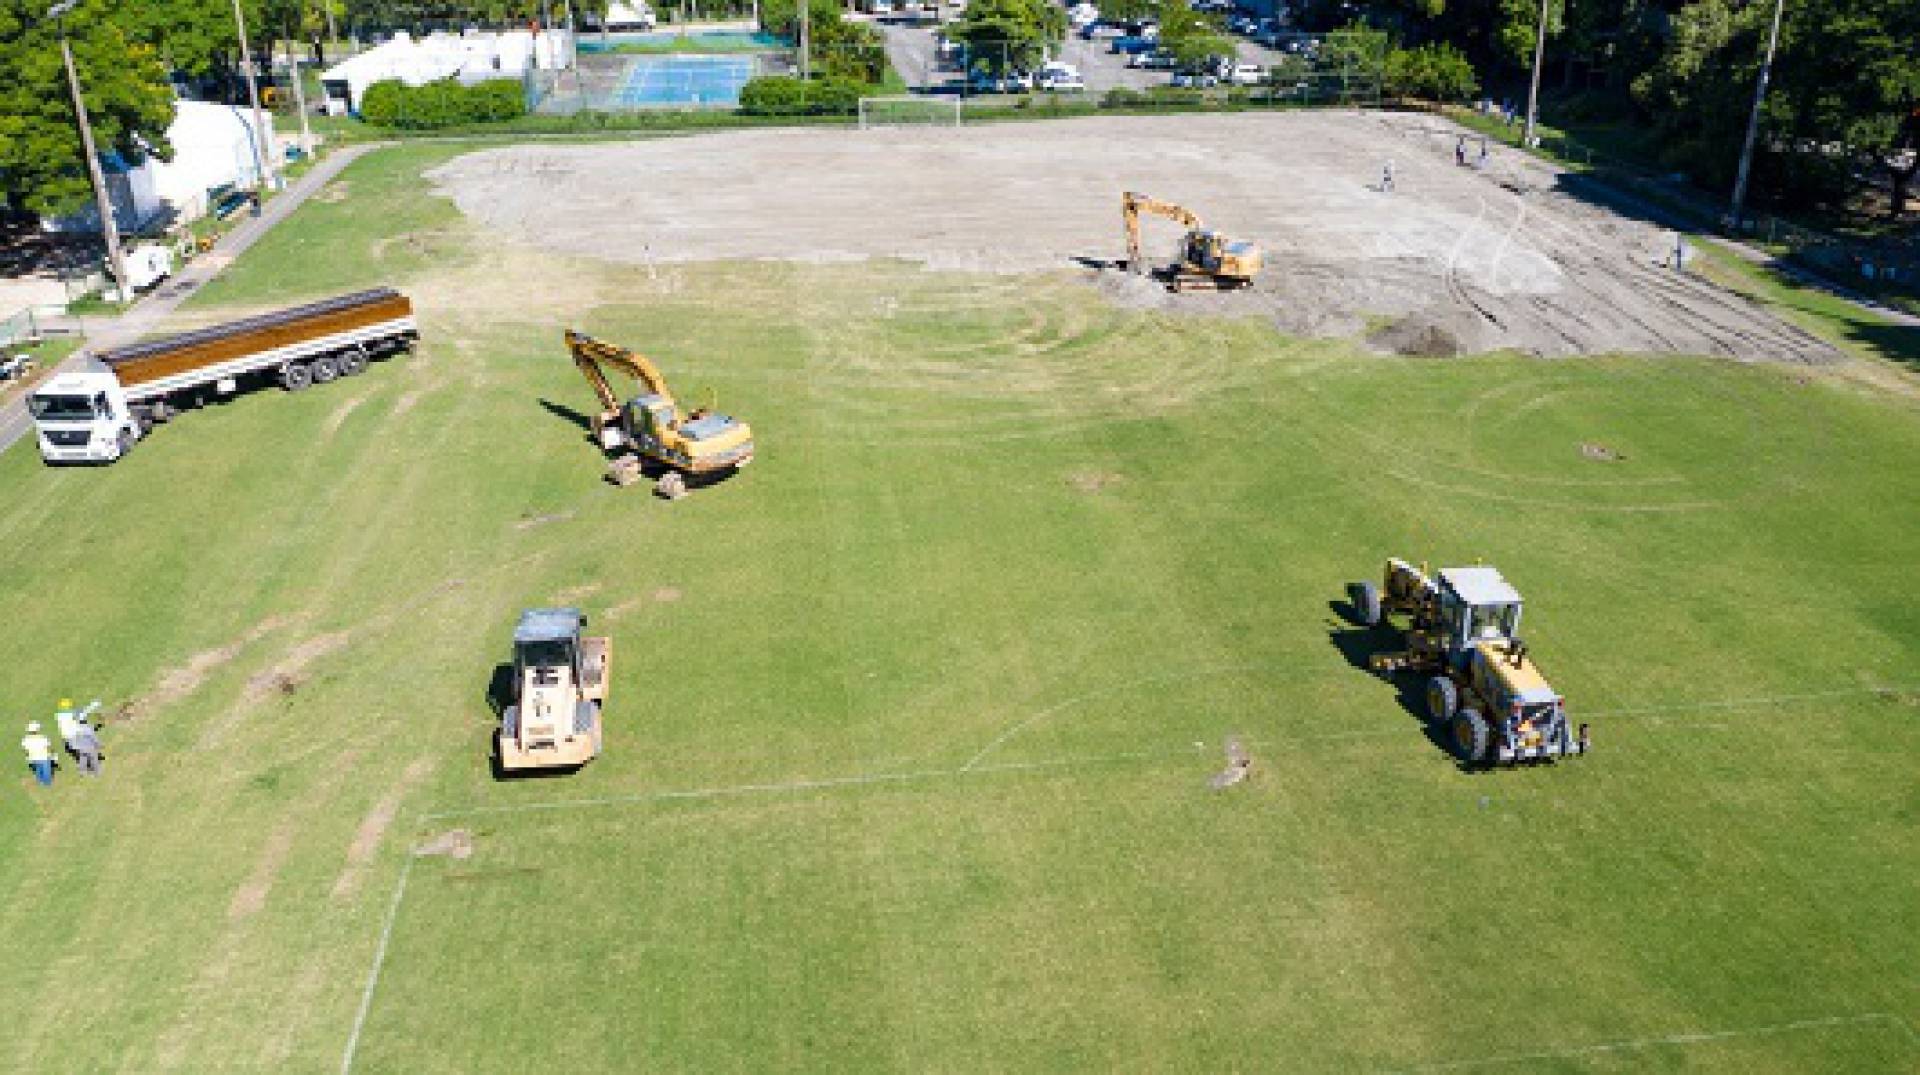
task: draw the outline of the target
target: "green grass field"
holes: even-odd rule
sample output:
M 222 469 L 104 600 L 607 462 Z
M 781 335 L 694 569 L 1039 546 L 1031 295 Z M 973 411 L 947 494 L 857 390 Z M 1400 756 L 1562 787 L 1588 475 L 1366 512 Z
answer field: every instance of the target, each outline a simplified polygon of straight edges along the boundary
M 1920 403 L 1883 377 L 1687 360 L 1395 359 L 1278 337 L 1265 325 L 1119 311 L 1068 278 L 947 277 L 896 265 L 717 265 L 646 272 L 487 249 L 418 176 L 461 148 L 413 146 L 373 154 L 205 292 L 196 317 L 390 281 L 417 296 L 425 335 L 418 354 L 299 396 L 265 392 L 182 418 L 111 469 L 44 470 L 28 445 L 0 456 L 0 542 L 19 551 L 0 578 L 2 695 L 17 723 L 68 693 L 115 709 L 105 778 L 35 789 L 23 769 L 0 792 L 0 927 L 9 941 L 7 1070 L 518 1072 L 530 1070 L 1475 1070 L 1913 1071 L 1920 1063 L 1920 609 L 1910 591 L 1920 538 Z M 1465 773 L 1431 742 L 1395 686 L 1355 667 L 1371 640 L 1338 615 L 1344 586 L 1392 556 L 1496 563 L 1530 598 L 1526 636 L 1578 719 L 1593 723 L 1596 754 L 1551 768 Z M 762 454 L 740 477 L 675 504 L 607 486 L 576 418 L 592 401 L 559 342 L 569 323 L 653 353 L 682 389 L 751 420 Z M 499 783 L 488 772 L 489 684 L 521 607 L 569 601 L 616 639 L 606 755 L 575 776 Z M 1229 733 L 1252 742 L 1255 775 L 1226 794 L 1206 789 Z M 472 833 L 472 857 L 413 856 L 410 849 L 455 828 Z

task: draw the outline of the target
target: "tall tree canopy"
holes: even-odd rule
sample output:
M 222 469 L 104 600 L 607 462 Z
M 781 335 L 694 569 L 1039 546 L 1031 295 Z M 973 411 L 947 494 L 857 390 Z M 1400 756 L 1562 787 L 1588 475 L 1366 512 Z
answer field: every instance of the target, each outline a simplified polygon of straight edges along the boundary
M 0 0 L 0 193 L 13 207 L 44 215 L 70 212 L 85 204 L 90 196 L 89 178 L 59 48 L 59 27 L 45 19 L 46 0 Z M 175 111 L 166 66 L 153 46 L 125 29 L 109 0 L 85 0 L 66 16 L 65 23 L 98 148 L 137 163 L 148 154 L 171 155 L 164 135 Z

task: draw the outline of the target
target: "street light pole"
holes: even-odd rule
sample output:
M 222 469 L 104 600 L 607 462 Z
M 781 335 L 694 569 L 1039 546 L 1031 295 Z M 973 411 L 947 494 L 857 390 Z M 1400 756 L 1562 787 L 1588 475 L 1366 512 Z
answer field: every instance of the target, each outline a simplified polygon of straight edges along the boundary
M 1741 221 L 1764 98 L 1770 78 L 1770 70 L 1775 54 L 1785 0 L 1776 0 L 1767 47 L 1756 81 L 1754 96 L 1728 215 L 1727 224 L 1737 230 Z
M 1523 134 L 1523 145 L 1531 147 L 1536 143 L 1538 100 L 1547 31 L 1549 8 L 1549 0 L 1541 0 L 1538 21 L 1525 124 Z
M 299 50 L 297 46 L 289 50 L 289 64 L 293 85 L 293 92 L 296 109 L 300 117 L 301 135 L 300 147 L 303 158 L 311 158 L 313 151 L 312 137 L 306 104 L 304 98 L 303 80 L 301 76 Z
M 255 131 L 254 144 L 260 195 L 255 198 L 254 211 L 258 214 L 264 192 L 271 187 L 271 175 L 268 162 L 267 131 L 260 102 L 259 93 L 240 0 L 232 0 L 239 45 L 242 57 L 242 68 L 244 72 L 253 114 Z
M 100 165 L 69 42 L 65 31 L 64 18 L 79 0 L 64 0 L 48 11 L 48 16 L 56 20 L 59 30 L 62 56 L 80 134 L 82 149 L 94 191 L 110 268 L 115 279 L 118 301 L 124 306 L 130 299 L 130 283 L 122 252 L 111 200 Z

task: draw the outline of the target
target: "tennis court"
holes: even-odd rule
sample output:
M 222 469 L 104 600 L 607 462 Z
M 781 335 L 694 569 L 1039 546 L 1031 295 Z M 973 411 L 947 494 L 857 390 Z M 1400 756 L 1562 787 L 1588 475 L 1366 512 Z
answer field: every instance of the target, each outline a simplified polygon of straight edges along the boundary
M 753 76 L 754 60 L 743 57 L 692 55 L 684 56 L 643 57 L 635 60 L 617 94 L 616 100 L 623 105 L 711 105 L 738 106 L 741 87 Z

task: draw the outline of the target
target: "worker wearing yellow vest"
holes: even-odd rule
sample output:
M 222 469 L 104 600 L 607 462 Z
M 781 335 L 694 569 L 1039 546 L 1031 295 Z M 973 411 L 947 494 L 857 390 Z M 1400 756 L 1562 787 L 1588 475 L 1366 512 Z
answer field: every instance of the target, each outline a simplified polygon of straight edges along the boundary
M 25 729 L 27 733 L 21 741 L 28 765 L 33 771 L 40 786 L 50 786 L 53 778 L 53 758 L 51 741 L 42 733 L 39 722 L 30 722 Z

